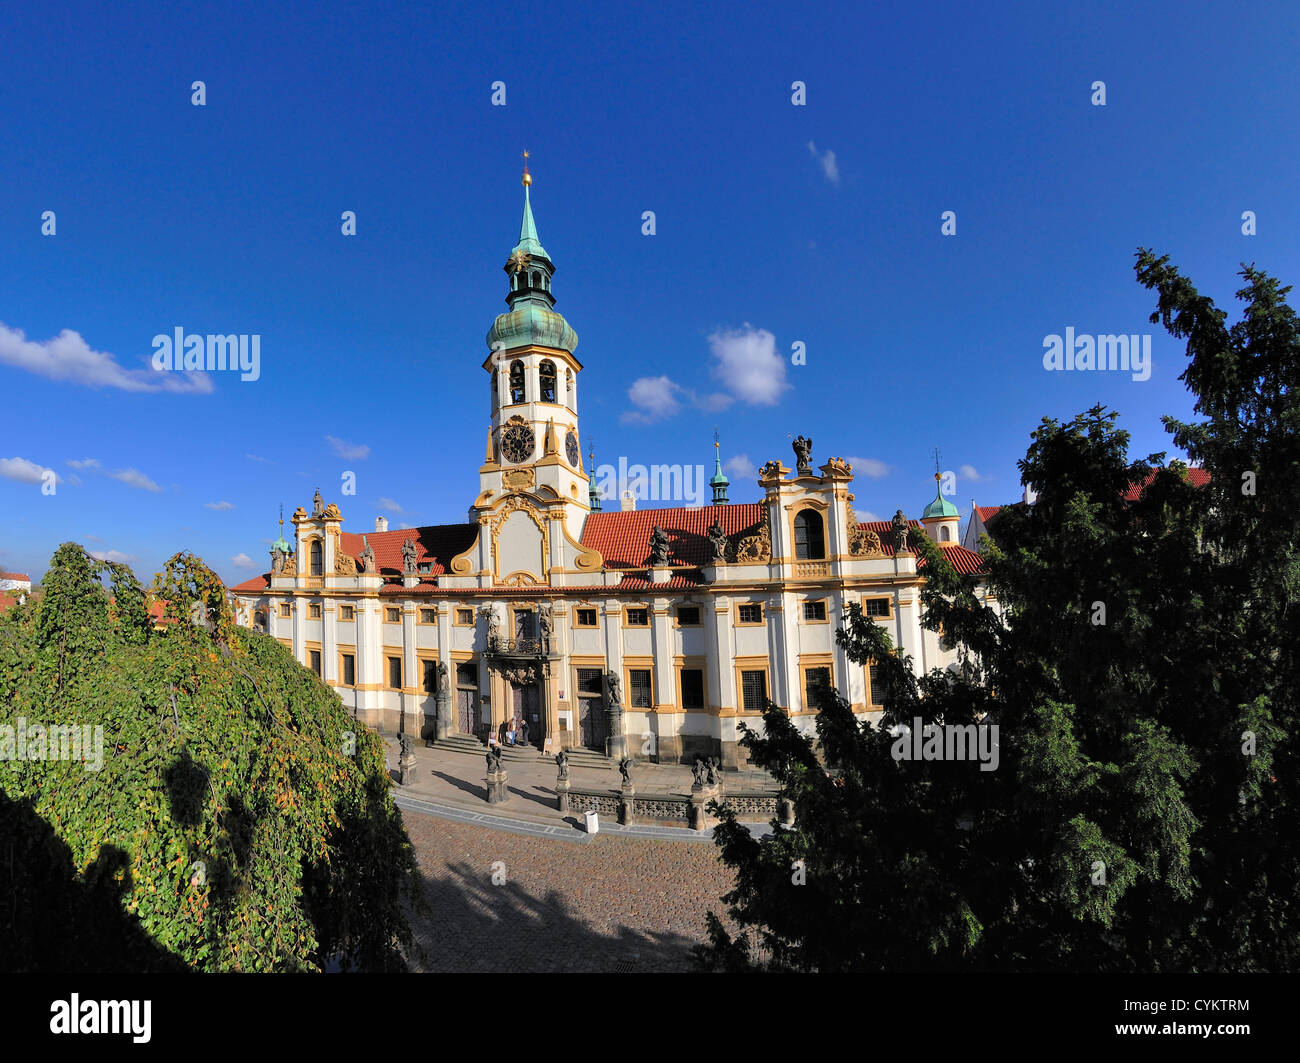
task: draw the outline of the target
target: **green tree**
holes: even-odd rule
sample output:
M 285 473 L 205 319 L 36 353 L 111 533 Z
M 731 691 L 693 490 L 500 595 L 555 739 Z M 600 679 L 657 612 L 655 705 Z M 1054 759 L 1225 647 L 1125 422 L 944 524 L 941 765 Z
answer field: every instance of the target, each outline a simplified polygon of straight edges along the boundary
M 710 912 L 712 943 L 699 954 L 707 967 L 816 970 L 1267 970 L 1292 968 L 1300 954 L 1296 801 L 1297 503 L 1300 499 L 1300 415 L 1295 388 L 1300 356 L 1295 317 L 1275 282 L 1247 267 L 1244 321 L 1233 327 L 1164 260 L 1139 251 L 1137 278 L 1158 293 L 1157 319 L 1189 343 L 1185 380 L 1204 420 L 1189 426 L 1166 419 L 1175 442 L 1210 473 L 1209 488 L 1193 487 L 1182 465 L 1156 454 L 1134 461 L 1114 413 L 1097 407 L 1063 424 L 1045 418 L 1019 467 L 1038 501 L 1000 511 L 983 578 L 999 609 L 981 602 L 974 577 L 958 574 L 923 536 L 916 544 L 924 558 L 923 623 L 959 645 L 959 665 L 918 679 L 879 626 L 853 608 L 839 639 L 854 662 L 876 661 L 886 693 L 881 727 L 858 724 L 844 701 L 828 690 L 819 695 L 818 755 L 775 705 L 764 713 L 764 737 L 747 737 L 753 759 L 771 770 L 796 804 L 797 826 L 758 844 L 729 816 L 717 834 L 724 858 L 737 872 L 737 888 L 725 898 L 740 931 L 734 939 Z M 998 726 L 999 769 L 983 773 L 975 763 L 895 760 L 889 729 L 921 723 Z M 1125 500 L 1127 487 L 1151 478 L 1135 500 Z
M 392 797 L 381 740 L 353 721 L 335 694 L 271 638 L 234 626 L 219 579 L 192 555 L 175 555 L 154 582 L 173 622 L 161 632 L 148 631 L 143 590 L 127 570 L 110 568 L 114 601 L 99 581 L 104 570 L 74 544 L 63 544 L 52 561 L 39 604 L 0 617 L 0 725 L 25 725 L 31 750 L 35 726 L 103 727 L 102 763 L 87 744 L 81 762 L 47 757 L 16 762 L 3 781 L 7 798 L 17 803 L 2 822 L 43 821 L 58 840 L 42 846 L 42 864 L 68 910 L 101 910 L 110 903 L 132 948 L 118 963 L 165 967 L 174 961 L 201 970 L 288 971 L 319 969 L 332 961 L 345 968 L 400 970 L 412 941 L 405 912 L 416 899 L 413 854 Z M 67 955 L 65 969 L 112 964 L 113 949 L 104 947 Z M 9 906 L 0 906 L 0 942 L 41 940 L 11 923 Z M 20 969 L 49 968 L 49 957 L 17 951 L 4 962 Z M 63 849 L 78 880 L 70 885 L 60 869 Z

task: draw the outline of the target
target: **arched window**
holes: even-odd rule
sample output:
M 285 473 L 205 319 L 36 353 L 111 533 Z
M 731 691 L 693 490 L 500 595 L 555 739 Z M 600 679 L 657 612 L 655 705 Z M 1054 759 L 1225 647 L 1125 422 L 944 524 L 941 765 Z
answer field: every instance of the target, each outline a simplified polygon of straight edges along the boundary
M 313 576 L 319 576 L 323 575 L 323 546 L 321 540 L 317 539 L 312 541 L 310 553 L 310 574 Z
M 541 288 L 542 285 L 540 272 L 534 271 L 532 274 L 532 288 Z
M 951 537 L 950 529 L 945 525 L 940 528 L 940 541 L 950 541 Z
M 820 515 L 810 510 L 804 510 L 797 515 L 794 522 L 795 536 L 795 555 L 797 560 L 816 560 L 825 558 L 824 524 Z
M 524 367 L 521 361 L 515 360 L 510 367 L 510 396 L 512 404 L 519 404 L 525 401 Z
M 267 615 L 262 609 L 254 612 L 253 625 L 255 630 L 265 633 L 267 630 Z
M 545 359 L 540 366 L 540 383 L 541 401 L 551 403 L 556 402 L 556 368 L 553 362 Z

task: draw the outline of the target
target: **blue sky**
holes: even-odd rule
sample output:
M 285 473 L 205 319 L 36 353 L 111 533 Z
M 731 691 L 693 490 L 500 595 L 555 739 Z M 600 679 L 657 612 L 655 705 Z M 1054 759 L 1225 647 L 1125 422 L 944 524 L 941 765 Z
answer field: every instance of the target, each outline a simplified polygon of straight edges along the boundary
M 519 233 L 521 149 L 529 148 L 538 234 L 557 266 L 553 293 L 579 336 L 581 429 L 602 462 L 710 464 L 716 423 L 738 502 L 760 497 L 743 466 L 792 457 L 789 436 L 811 435 L 816 464 L 835 454 L 856 461 L 858 513 L 917 515 L 932 495 L 933 447 L 957 477 L 956 502 L 990 504 L 1020 497 L 1016 464 L 1041 416 L 1067 417 L 1100 401 L 1120 410 L 1135 452 L 1170 449 L 1159 415 L 1189 415 L 1182 346 L 1146 321 L 1154 299 L 1132 279 L 1135 247 L 1166 253 L 1235 320 L 1239 263 L 1250 260 L 1289 283 L 1299 278 L 1299 11 L 1294 4 L 996 5 L 802 5 L 754 3 L 624 5 L 221 5 L 5 5 L 0 187 L 0 567 L 40 575 L 57 544 L 69 539 L 132 563 L 146 581 L 175 549 L 195 550 L 231 583 L 262 571 L 281 500 L 289 512 L 319 488 L 361 532 L 383 511 L 394 525 L 460 521 L 475 495 L 488 418 L 484 336 L 505 303 L 504 263 Z M 153 336 L 175 330 L 261 335 L 260 379 L 163 377 L 149 370 Z M 1069 327 L 1080 333 L 1151 333 L 1152 374 L 1045 372 L 1043 338 Z M 53 496 L 32 480 L 45 468 L 60 478 Z M 357 236 L 341 235 L 342 211 L 356 211 Z M 339 494 L 344 471 L 357 474 L 356 497 Z M 1256 212 L 1258 235 L 1241 234 L 1244 210 Z M 191 105 L 193 81 L 206 83 L 206 107 Z M 492 106 L 492 82 L 506 82 L 506 106 Z M 791 104 L 793 81 L 806 83 L 806 107 Z M 956 212 L 956 236 L 939 232 L 945 210 Z M 56 235 L 41 235 L 43 211 L 55 211 Z M 655 211 L 656 235 L 642 235 L 642 212 Z M 793 343 L 805 344 L 807 365 L 789 364 Z M 1106 82 L 1106 106 L 1090 103 L 1096 80 Z

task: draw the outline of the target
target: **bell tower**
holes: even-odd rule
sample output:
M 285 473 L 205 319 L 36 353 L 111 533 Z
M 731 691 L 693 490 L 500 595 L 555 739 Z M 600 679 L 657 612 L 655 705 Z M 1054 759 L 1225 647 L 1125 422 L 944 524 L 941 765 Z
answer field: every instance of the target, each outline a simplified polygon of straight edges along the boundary
M 577 377 L 583 367 L 574 354 L 579 337 L 555 309 L 551 286 L 556 267 L 539 240 L 530 200 L 532 177 L 526 165 L 526 151 L 522 181 L 525 197 L 520 235 L 504 267 L 509 283 L 506 301 L 509 309 L 497 317 L 487 336 L 489 354 L 483 365 L 490 378 L 490 425 L 476 509 L 494 508 L 502 496 L 517 493 L 532 495 L 539 504 L 563 504 L 565 525 L 572 536 L 579 536 L 589 505 L 589 481 L 582 462 L 577 413 Z

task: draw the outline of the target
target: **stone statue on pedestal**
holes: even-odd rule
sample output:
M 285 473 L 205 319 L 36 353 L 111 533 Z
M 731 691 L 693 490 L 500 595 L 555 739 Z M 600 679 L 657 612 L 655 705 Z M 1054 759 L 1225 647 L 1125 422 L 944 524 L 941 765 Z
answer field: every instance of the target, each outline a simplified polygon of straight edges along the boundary
M 708 530 L 708 536 L 712 554 L 712 563 L 717 564 L 725 563 L 729 540 L 719 521 L 715 520 Z
M 377 573 L 378 569 L 375 556 L 372 548 L 368 542 L 368 538 L 363 536 L 364 549 L 359 556 L 359 570 L 368 575 L 372 575 Z
M 569 777 L 569 760 L 566 752 L 562 750 L 554 756 L 557 767 L 558 778 L 566 781 Z
M 811 460 L 812 440 L 799 435 L 793 442 L 792 446 L 796 456 L 797 464 L 797 474 L 802 475 L 808 475 L 812 474 Z
M 403 543 L 401 550 L 403 561 L 403 571 L 404 575 L 415 575 L 417 572 L 416 565 L 417 549 L 412 539 L 409 536 Z
M 661 526 L 655 526 L 652 531 L 650 542 L 650 561 L 653 566 L 660 566 L 668 564 L 670 546 L 667 534 Z
M 318 488 L 313 495 L 313 504 L 312 517 L 318 519 L 324 517 L 325 513 L 325 509 L 322 497 Z
M 630 774 L 630 769 L 633 763 L 632 759 L 624 755 L 619 762 L 619 770 L 622 777 L 622 784 L 624 788 L 630 788 L 632 785 L 632 780 Z
M 909 525 L 900 508 L 896 512 L 891 522 L 891 529 L 896 553 L 906 552 L 909 529 Z

